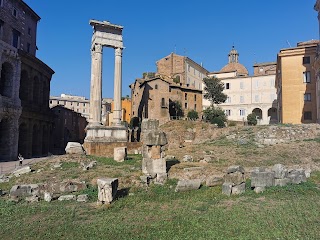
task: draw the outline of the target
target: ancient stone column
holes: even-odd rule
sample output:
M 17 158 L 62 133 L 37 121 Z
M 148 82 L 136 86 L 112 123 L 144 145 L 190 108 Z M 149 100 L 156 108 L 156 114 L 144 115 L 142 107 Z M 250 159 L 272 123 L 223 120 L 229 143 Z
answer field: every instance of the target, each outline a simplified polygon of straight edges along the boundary
M 101 115 L 102 93 L 102 45 L 96 43 L 93 47 L 91 57 L 92 55 L 91 77 L 91 81 L 90 102 L 90 125 L 101 125 Z
M 120 126 L 121 124 L 122 103 L 121 99 L 122 95 L 122 49 L 120 48 L 116 48 L 115 51 L 115 63 L 114 82 L 114 100 L 113 119 L 113 124 L 116 126 Z

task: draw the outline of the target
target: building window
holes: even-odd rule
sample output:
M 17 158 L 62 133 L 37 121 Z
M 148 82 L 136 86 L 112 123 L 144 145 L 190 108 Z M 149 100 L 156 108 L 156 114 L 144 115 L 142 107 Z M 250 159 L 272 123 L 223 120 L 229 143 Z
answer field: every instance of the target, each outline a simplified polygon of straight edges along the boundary
M 307 57 L 303 57 L 303 64 L 310 64 L 310 57 L 309 56 Z
M 255 81 L 256 85 L 255 83 L 255 88 L 258 89 L 259 87 L 259 80 L 257 80 Z
M 197 96 L 195 94 L 194 96 L 194 101 L 198 100 L 197 99 Z
M 52 100 L 50 100 L 50 104 L 52 104 Z
M 28 27 L 28 35 L 31 36 L 31 29 L 32 28 Z
M 230 89 L 230 83 L 226 83 L 225 88 L 226 89 Z
M 16 31 L 18 30 L 13 29 L 12 32 L 12 43 L 13 47 L 18 48 L 18 47 L 20 44 L 20 32 Z
M 30 43 L 27 43 L 27 52 L 30 53 L 30 47 L 31 47 Z
M 4 6 L 3 5 L 3 1 L 5 0 L 0 0 L 0 7 Z
M 79 106 L 79 103 L 77 103 L 77 106 Z
M 171 87 L 169 87 L 169 92 L 171 92 Z
M 240 103 L 244 103 L 244 96 L 240 96 Z
M 194 103 L 194 109 L 196 112 L 197 107 L 196 103 L 195 105 Z
M 70 102 L 71 107 L 73 104 L 73 102 Z
M 259 102 L 259 95 L 255 95 L 255 102 Z
M 161 101 L 161 107 L 164 108 L 165 106 L 165 98 L 162 98 Z
M 86 112 L 84 108 L 83 111 L 84 114 Z
M 3 25 L 3 21 L 0 20 L 0 37 L 2 37 Z
M 185 100 L 187 100 L 187 93 L 185 93 Z
M 311 76 L 310 71 L 305 71 L 307 72 L 303 72 L 303 82 L 306 83 L 311 83 Z
M 155 87 L 156 91 L 158 89 L 158 85 L 156 83 Z
M 13 16 L 16 17 L 17 17 L 17 9 L 15 8 L 13 8 L 12 13 Z
M 190 72 L 190 65 L 188 65 L 188 72 Z
M 186 102 L 185 104 L 185 109 L 189 108 L 188 107 L 188 104 Z
M 245 116 L 245 109 L 240 109 L 240 116 Z
M 304 120 L 312 120 L 312 112 L 311 111 L 308 111 L 304 112 Z
M 227 116 L 231 116 L 231 110 L 227 109 L 226 111 L 225 109 L 225 115 Z
M 311 93 L 305 93 L 304 96 L 304 101 L 311 101 Z
M 244 89 L 244 83 L 242 82 L 240 82 L 240 89 Z
M 226 102 L 227 103 L 231 103 L 231 97 L 227 97 Z
M 84 102 L 83 104 L 84 108 L 86 105 Z

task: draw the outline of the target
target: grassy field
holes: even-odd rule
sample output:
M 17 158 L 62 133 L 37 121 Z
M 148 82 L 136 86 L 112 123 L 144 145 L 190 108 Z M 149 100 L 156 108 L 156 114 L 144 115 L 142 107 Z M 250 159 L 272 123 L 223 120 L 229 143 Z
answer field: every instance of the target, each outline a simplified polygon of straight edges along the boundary
M 64 202 L 55 201 L 48 203 L 43 201 L 31 204 L 24 202 L 15 203 L 0 199 L 0 233 L 1 239 L 256 239 L 319 239 L 320 235 L 320 191 L 318 187 L 320 182 L 320 172 L 314 172 L 311 179 L 306 183 L 295 186 L 291 185 L 283 188 L 277 187 L 271 188 L 262 194 L 256 194 L 248 188 L 246 193 L 240 196 L 228 197 L 221 195 L 221 187 L 208 188 L 204 186 L 199 190 L 181 193 L 174 192 L 176 181 L 171 179 L 163 186 L 153 185 L 148 188 L 135 186 L 130 188 L 129 177 L 138 173 L 141 161 L 138 157 L 122 164 L 107 159 L 99 158 L 97 169 L 83 173 L 79 167 L 79 158 L 76 162 L 63 163 L 61 169 L 53 172 L 50 168 L 50 163 L 39 164 L 34 167 L 43 169 L 41 173 L 27 176 L 22 179 L 13 179 L 13 181 L 30 181 L 41 180 L 40 176 L 59 178 L 64 178 L 68 175 L 80 176 L 80 180 L 94 177 L 104 173 L 119 175 L 128 181 L 127 185 L 121 185 L 117 200 L 109 206 L 96 206 L 97 190 L 93 184 L 85 191 L 90 197 L 90 203 Z M 0 188 L 8 188 L 10 185 L 0 185 Z

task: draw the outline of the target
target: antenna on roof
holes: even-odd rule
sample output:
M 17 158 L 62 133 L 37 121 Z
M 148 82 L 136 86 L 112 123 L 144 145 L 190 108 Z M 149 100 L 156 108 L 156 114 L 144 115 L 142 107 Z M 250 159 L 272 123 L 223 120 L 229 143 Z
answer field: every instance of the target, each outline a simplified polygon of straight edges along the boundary
M 287 39 L 286 41 L 290 48 L 292 47 L 289 41 Z

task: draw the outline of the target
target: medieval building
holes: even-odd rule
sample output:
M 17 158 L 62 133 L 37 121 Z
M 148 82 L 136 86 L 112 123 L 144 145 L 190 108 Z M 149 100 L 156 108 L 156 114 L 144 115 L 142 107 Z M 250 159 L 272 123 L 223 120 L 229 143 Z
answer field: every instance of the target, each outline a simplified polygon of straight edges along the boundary
M 160 75 L 156 75 L 151 78 L 137 79 L 134 83 L 130 85 L 132 97 L 132 117 L 137 117 L 141 120 L 147 118 L 154 119 L 158 119 L 161 125 L 162 124 L 173 119 L 181 118 L 182 114 L 185 118 L 190 110 L 196 110 L 199 114 L 202 110 L 202 90 L 197 89 L 180 83 L 176 83 L 170 78 Z
M 16 159 L 18 152 L 27 158 L 47 155 L 52 148 L 52 140 L 51 140 L 53 121 L 53 116 L 49 108 L 49 103 L 50 82 L 53 74 L 53 70 L 36 57 L 36 42 L 37 24 L 40 18 L 28 5 L 21 0 L 2 0 L 0 3 L 0 66 L 1 73 L 0 84 L 0 161 L 12 160 Z

